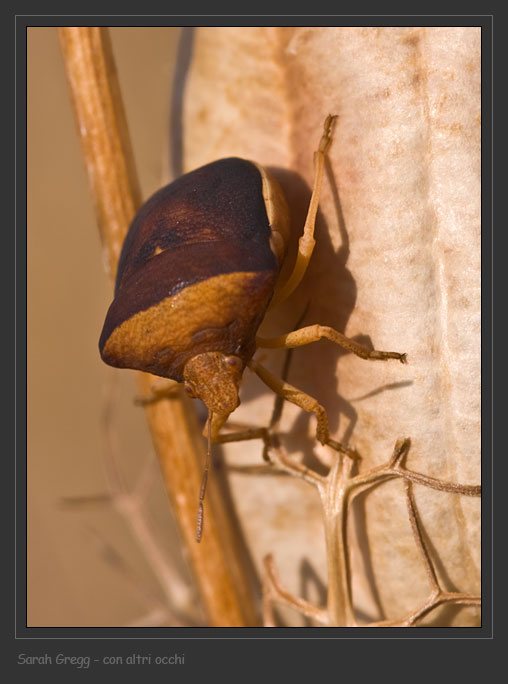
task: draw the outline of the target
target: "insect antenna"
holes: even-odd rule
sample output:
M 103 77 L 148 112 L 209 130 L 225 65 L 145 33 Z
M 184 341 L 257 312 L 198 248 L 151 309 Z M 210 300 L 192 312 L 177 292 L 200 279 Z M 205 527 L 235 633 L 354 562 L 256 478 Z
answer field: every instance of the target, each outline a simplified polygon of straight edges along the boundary
M 198 543 L 201 541 L 203 528 L 204 514 L 204 508 L 203 503 L 205 495 L 209 469 L 211 458 L 211 428 L 213 413 L 209 409 L 208 420 L 207 445 L 207 449 L 203 474 L 200 488 L 197 520 L 196 539 Z

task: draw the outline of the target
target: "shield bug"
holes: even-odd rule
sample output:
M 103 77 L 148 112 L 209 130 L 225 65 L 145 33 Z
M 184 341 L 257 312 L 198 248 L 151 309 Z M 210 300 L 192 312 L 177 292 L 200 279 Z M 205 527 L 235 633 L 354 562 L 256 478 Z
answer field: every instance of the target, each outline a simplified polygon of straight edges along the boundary
M 365 359 L 397 359 L 405 363 L 406 354 L 370 350 L 327 326 L 311 325 L 270 340 L 255 336 L 268 307 L 280 303 L 292 293 L 303 277 L 314 248 L 314 229 L 322 182 L 326 152 L 330 143 L 335 116 L 328 115 L 314 159 L 315 174 L 310 204 L 293 271 L 285 283 L 278 283 L 279 272 L 285 256 L 289 233 L 289 214 L 287 204 L 279 184 L 257 163 L 237 158 L 218 160 L 184 175 L 154 194 L 140 209 L 129 228 L 119 260 L 114 299 L 107 313 L 99 344 L 102 359 L 111 366 L 141 370 L 183 383 L 188 395 L 201 399 L 208 408 L 207 434 L 208 442 L 207 458 L 199 500 L 197 540 L 201 535 L 204 496 L 210 456 L 210 442 L 220 441 L 220 429 L 239 403 L 238 392 L 244 370 L 247 365 L 276 393 L 317 416 L 317 440 L 339 450 L 345 448 L 330 438 L 326 411 L 315 399 L 274 376 L 252 358 L 257 348 L 292 348 L 326 338 Z

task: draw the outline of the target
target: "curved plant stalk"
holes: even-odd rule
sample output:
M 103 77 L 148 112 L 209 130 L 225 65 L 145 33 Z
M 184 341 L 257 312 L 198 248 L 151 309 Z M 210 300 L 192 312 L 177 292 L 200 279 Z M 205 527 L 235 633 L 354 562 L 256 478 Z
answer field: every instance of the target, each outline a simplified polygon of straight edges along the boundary
M 212 480 L 207 502 L 205 535 L 201 544 L 195 544 L 197 501 L 202 472 L 203 446 L 198 422 L 189 401 L 179 391 L 175 396 L 146 406 L 147 417 L 166 485 L 180 529 L 187 556 L 209 624 L 215 626 L 245 626 L 258 624 L 256 609 L 247 569 L 243 564 L 241 555 L 237 553 L 235 532 L 216 484 Z M 141 201 L 141 197 L 107 28 L 93 27 L 63 27 L 58 30 L 85 162 L 105 252 L 105 261 L 110 277 L 114 278 L 124 236 Z M 146 374 L 138 374 L 142 396 L 149 396 L 154 378 Z

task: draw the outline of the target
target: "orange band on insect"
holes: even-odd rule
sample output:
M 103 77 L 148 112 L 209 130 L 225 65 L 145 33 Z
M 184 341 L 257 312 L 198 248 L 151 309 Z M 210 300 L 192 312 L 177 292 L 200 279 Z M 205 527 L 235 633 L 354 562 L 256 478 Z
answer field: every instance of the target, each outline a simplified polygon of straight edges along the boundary
M 331 141 L 334 116 L 328 115 L 315 156 L 315 175 L 312 195 L 295 265 L 285 284 L 277 283 L 289 236 L 289 211 L 280 186 L 262 167 L 253 162 L 236 158 L 219 160 L 187 174 L 155 193 L 141 208 L 131 225 L 123 246 L 118 268 L 114 299 L 107 314 L 99 344 L 102 359 L 112 366 L 137 369 L 182 382 L 190 396 L 201 398 L 210 411 L 207 423 L 208 449 L 198 507 L 197 542 L 201 537 L 203 522 L 203 504 L 210 459 L 210 443 L 220 441 L 220 429 L 239 404 L 238 392 L 244 369 L 249 365 L 271 390 L 317 416 L 317 440 L 340 451 L 350 451 L 329 437 L 326 412 L 316 399 L 274 377 L 252 359 L 257 347 L 286 348 L 300 346 L 326 338 L 363 358 L 383 360 L 395 358 L 405 363 L 405 354 L 369 350 L 327 326 L 309 326 L 273 339 L 256 338 L 256 333 L 270 304 L 280 303 L 294 291 L 305 273 L 314 245 L 314 229 L 322 182 L 325 156 Z

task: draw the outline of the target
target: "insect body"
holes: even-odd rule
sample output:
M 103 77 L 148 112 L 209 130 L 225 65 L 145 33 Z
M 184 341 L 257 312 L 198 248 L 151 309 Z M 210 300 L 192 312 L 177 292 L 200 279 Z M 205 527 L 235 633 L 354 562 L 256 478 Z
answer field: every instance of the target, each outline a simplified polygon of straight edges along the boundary
M 257 347 L 297 347 L 325 337 L 364 358 L 405 360 L 404 353 L 371 351 L 327 326 L 309 326 L 274 339 L 256 338 L 256 333 L 270 302 L 278 303 L 291 294 L 303 276 L 314 246 L 313 234 L 327 148 L 330 143 L 334 117 L 328 116 L 315 158 L 315 180 L 307 217 L 294 269 L 287 282 L 274 290 L 286 250 L 289 233 L 289 212 L 282 192 L 277 182 L 258 164 L 237 158 L 219 160 L 187 174 L 155 193 L 138 212 L 129 229 L 120 258 L 113 301 L 107 314 L 99 344 L 104 362 L 117 367 L 137 369 L 182 382 L 190 395 L 201 398 L 209 410 L 208 441 L 219 441 L 219 429 L 239 404 L 238 389 L 244 369 L 248 365 L 275 392 L 318 416 L 317 439 L 339 450 L 344 448 L 329 437 L 326 411 L 316 400 L 275 377 L 252 358 Z M 204 495 L 203 483 L 200 502 Z
M 228 415 L 238 406 L 238 386 L 244 369 L 256 350 L 255 336 L 273 292 L 288 237 L 288 212 L 280 187 L 260 167 L 246 160 L 232 158 L 217 161 L 188 174 L 157 192 L 142 208 L 132 223 L 122 249 L 116 281 L 115 298 L 108 311 L 99 344 L 103 360 L 110 365 L 141 370 L 182 382 L 191 395 L 200 397 L 217 418 Z

